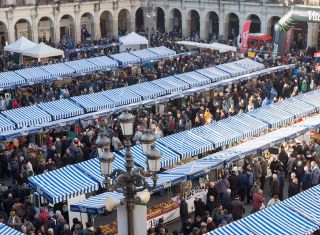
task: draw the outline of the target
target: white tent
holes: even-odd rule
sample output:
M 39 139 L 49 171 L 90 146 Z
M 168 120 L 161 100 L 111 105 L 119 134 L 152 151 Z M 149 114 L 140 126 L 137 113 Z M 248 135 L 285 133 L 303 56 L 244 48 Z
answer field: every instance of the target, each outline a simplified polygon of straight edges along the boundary
M 39 59 L 51 57 L 58 56 L 64 56 L 64 51 L 51 47 L 42 42 L 39 44 L 35 44 L 37 45 L 33 47 L 22 51 L 22 55 L 31 57 Z
M 185 45 L 187 47 L 193 47 L 205 49 L 216 50 L 223 53 L 224 52 L 233 51 L 231 52 L 236 52 L 238 48 L 224 44 L 218 43 L 213 43 L 209 44 L 205 43 L 201 43 L 189 41 L 178 41 L 177 44 Z
M 134 32 L 131 32 L 131 33 L 125 36 L 119 38 L 120 45 L 121 44 L 122 44 L 120 47 L 120 51 L 124 51 L 127 49 L 134 49 L 139 50 L 147 47 L 148 43 L 148 40 L 144 37 Z
M 16 42 L 12 43 L 9 45 L 4 47 L 4 51 L 19 53 L 20 53 L 25 50 L 33 47 L 37 45 L 37 44 L 22 36 Z

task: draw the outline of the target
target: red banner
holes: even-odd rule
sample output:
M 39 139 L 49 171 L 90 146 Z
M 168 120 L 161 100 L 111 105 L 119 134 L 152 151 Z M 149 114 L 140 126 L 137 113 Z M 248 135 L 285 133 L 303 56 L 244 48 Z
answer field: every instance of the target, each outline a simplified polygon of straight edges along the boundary
M 291 44 L 292 44 L 293 37 L 294 31 L 293 33 L 293 29 L 291 29 L 287 32 L 286 47 L 286 52 L 289 52 Z
M 248 40 L 250 28 L 251 22 L 251 20 L 247 20 L 247 22 L 246 20 L 243 26 L 241 37 L 241 51 L 242 53 L 247 52 L 248 48 Z

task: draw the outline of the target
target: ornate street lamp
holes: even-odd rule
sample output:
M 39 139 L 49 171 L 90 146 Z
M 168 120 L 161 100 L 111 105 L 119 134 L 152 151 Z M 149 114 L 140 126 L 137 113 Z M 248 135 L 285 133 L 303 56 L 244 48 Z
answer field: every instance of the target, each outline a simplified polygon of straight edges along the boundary
M 153 0 L 140 0 L 141 6 L 144 12 L 145 13 L 148 20 L 147 22 L 148 28 L 148 48 L 150 47 L 151 41 L 151 36 L 152 22 L 153 24 L 152 18 L 154 14 L 154 5 Z
M 149 129 L 147 129 L 143 135 L 142 135 L 140 139 L 140 143 L 141 143 L 144 155 L 146 155 L 149 150 L 151 149 L 151 145 L 153 145 L 155 141 L 155 139 L 154 135 L 151 134 L 151 130 Z
M 114 161 L 114 156 L 110 151 L 110 140 L 101 133 L 99 135 L 96 141 L 96 146 L 103 149 L 99 154 L 101 173 L 105 178 L 107 191 L 115 191 L 124 194 L 124 199 L 123 201 L 127 209 L 128 235 L 134 235 L 133 210 L 136 202 L 145 202 L 148 198 L 146 191 L 150 188 L 145 177 L 136 169 L 134 169 L 133 158 L 131 150 L 131 143 L 130 139 L 133 134 L 135 116 L 129 113 L 127 109 L 119 116 L 119 120 L 123 135 L 126 137 L 125 145 L 126 149 L 125 156 L 125 165 L 126 171 L 119 169 L 112 170 L 112 166 Z M 160 164 L 161 152 L 155 148 L 155 146 L 151 144 L 154 143 L 154 138 L 150 133 L 146 133 L 144 137 L 145 140 L 144 145 L 146 152 L 149 170 L 154 174 L 152 178 L 154 183 L 153 187 L 156 187 L 157 177 L 157 173 L 160 169 Z

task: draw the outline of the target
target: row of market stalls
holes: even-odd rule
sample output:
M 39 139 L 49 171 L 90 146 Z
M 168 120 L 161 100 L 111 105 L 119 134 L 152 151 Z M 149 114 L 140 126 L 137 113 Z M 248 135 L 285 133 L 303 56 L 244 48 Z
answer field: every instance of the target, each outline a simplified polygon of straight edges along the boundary
M 295 196 L 285 200 L 278 204 L 253 214 L 242 219 L 215 230 L 206 235 L 216 235 L 220 234 L 229 235 L 239 234 L 246 235 L 257 235 L 264 234 L 268 235 L 281 234 L 300 234 L 302 235 L 311 234 L 320 228 L 320 216 L 319 212 L 320 208 L 320 202 L 319 198 L 320 192 L 320 186 L 318 185 L 307 190 Z
M 158 61 L 179 56 L 186 55 L 186 53 L 178 54 L 174 51 L 168 48 L 161 46 L 162 47 L 151 48 L 128 52 L 125 52 L 108 56 L 103 56 L 64 62 L 35 67 L 26 68 L 14 71 L 0 73 L 0 89 L 5 90 L 36 84 L 37 84 L 59 80 L 63 80 L 71 77 L 75 77 L 89 73 L 107 71 L 112 69 L 141 64 L 148 62 L 152 63 Z M 34 54 L 41 54 L 41 57 L 47 57 L 54 56 L 57 49 L 50 47 L 43 43 L 36 44 L 36 46 L 26 50 L 21 54 L 31 56 Z
M 2 223 L 0 223 L 0 234 L 7 235 L 23 235 L 25 234 L 12 228 Z
M 53 128 L 74 123 L 79 120 L 95 119 L 101 117 L 123 110 L 124 107 L 136 108 L 142 106 L 163 102 L 191 95 L 201 92 L 254 78 L 279 71 L 286 70 L 294 65 L 272 67 L 274 68 L 263 69 L 263 65 L 249 59 L 244 59 L 236 62 L 227 63 L 226 66 L 230 67 L 231 65 L 239 67 L 239 71 L 242 70 L 242 75 L 234 77 L 231 74 L 235 69 L 226 70 L 218 69 L 221 65 L 207 69 L 213 76 L 203 75 L 199 71 L 185 73 L 172 77 L 168 77 L 149 82 L 142 83 L 126 87 L 114 89 L 87 95 L 78 96 L 67 99 L 59 100 L 17 109 L 4 111 L 0 115 L 0 126 L 1 136 L 3 139 L 14 138 L 18 136 L 35 133 L 40 131 L 44 128 Z M 220 74 L 211 71 L 214 70 L 219 70 Z
M 282 101 L 284 107 L 291 107 L 293 100 L 298 100 L 296 114 L 290 112 L 271 105 L 264 108 L 270 113 L 270 117 L 269 124 L 257 117 L 251 116 L 250 112 L 246 114 L 240 114 L 230 118 L 207 125 L 158 139 L 156 143 L 157 148 L 161 150 L 162 154 L 161 164 L 163 168 L 170 167 L 180 163 L 183 159 L 195 157 L 201 155 L 210 154 L 200 159 L 178 166 L 174 167 L 159 174 L 159 179 L 156 187 L 152 192 L 158 192 L 182 183 L 186 181 L 205 176 L 208 173 L 219 168 L 223 168 L 231 162 L 236 162 L 249 155 L 254 154 L 270 147 L 301 135 L 309 131 L 320 126 L 320 115 L 308 118 L 303 121 L 290 126 L 266 133 L 276 127 L 281 127 L 293 122 L 297 118 L 319 111 L 320 105 L 320 91 L 316 90 L 299 96 Z M 85 212 L 93 210 L 99 211 L 103 211 L 101 208 L 97 209 L 93 209 L 89 206 L 87 210 L 84 203 L 77 204 L 75 198 L 84 199 L 83 195 L 96 191 L 100 188 L 104 188 L 104 179 L 101 175 L 100 171 L 99 160 L 95 158 L 90 160 L 54 171 L 30 178 L 30 188 L 46 198 L 49 202 L 53 204 L 73 199 L 73 205 L 71 210 Z M 132 146 L 132 150 L 136 167 L 142 167 L 146 169 L 146 157 L 143 155 L 141 146 Z M 115 162 L 112 167 L 124 169 L 124 151 L 115 154 Z M 247 139 L 247 141 L 213 154 L 209 153 L 217 147 L 224 147 Z M 283 111 L 283 115 L 277 116 L 279 109 Z M 96 198 L 88 199 L 91 206 L 94 205 L 90 202 Z M 249 139 L 257 135 L 261 137 Z M 151 187 L 152 180 L 148 179 Z M 261 114 L 262 117 L 266 116 Z

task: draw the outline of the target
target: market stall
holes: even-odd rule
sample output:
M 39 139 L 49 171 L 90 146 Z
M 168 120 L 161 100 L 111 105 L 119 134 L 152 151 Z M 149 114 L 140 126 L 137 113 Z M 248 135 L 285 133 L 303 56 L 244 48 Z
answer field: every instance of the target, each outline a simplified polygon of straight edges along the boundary
M 106 109 L 110 109 L 115 107 L 115 103 L 109 99 L 101 93 L 92 93 L 92 94 L 76 96 L 69 98 L 77 104 L 85 108 L 87 112 L 93 112 Z
M 114 60 L 113 60 L 107 56 L 99 56 L 101 57 L 96 57 L 85 59 L 91 63 L 92 63 L 99 67 L 97 68 L 100 70 L 105 70 L 107 71 L 111 69 L 117 68 L 120 65 Z
M 166 90 L 159 86 L 153 83 L 146 82 L 142 83 L 136 84 L 128 87 L 133 92 L 141 96 L 144 100 L 148 99 L 152 99 L 167 94 Z
M 29 85 L 37 84 L 38 83 L 42 83 L 46 81 L 50 81 L 54 80 L 52 75 L 40 67 L 30 67 L 32 68 L 28 68 L 17 70 L 14 71 L 14 72 L 25 79 Z
M 143 50 L 132 51 L 129 53 L 135 56 L 140 58 L 143 63 L 150 61 L 151 62 L 155 60 L 161 59 L 161 56 L 147 49 L 141 49 Z
M 176 52 L 175 51 L 163 46 L 158 47 L 148 48 L 146 49 L 162 57 L 163 58 L 168 58 L 172 57 L 176 55 Z
M 6 89 L 10 89 L 14 88 L 28 84 L 24 78 L 18 74 L 14 72 L 10 71 L 11 72 L 6 72 L 0 73 L 0 91 Z
M 189 73 L 177 74 L 179 75 L 174 75 L 175 78 L 180 79 L 180 80 L 189 84 L 191 88 L 194 87 L 205 85 L 211 83 L 211 80 L 208 78 L 198 73 L 194 72 L 187 72 Z
M 74 72 L 77 74 L 73 74 L 73 76 L 78 75 L 82 75 L 82 74 L 94 72 L 100 70 L 98 65 L 95 64 L 85 59 L 80 59 L 82 60 L 77 60 L 65 62 L 63 63 L 76 71 Z
M 0 223 L 0 234 L 7 235 L 23 235 L 25 234 L 8 226 L 2 223 Z
M 121 52 L 123 53 L 112 55 L 110 55 L 111 58 L 117 61 L 123 66 L 130 66 L 134 65 L 139 64 L 141 63 L 141 59 L 139 57 L 135 56 L 134 55 L 127 52 Z
M 52 80 L 61 80 L 70 76 L 71 74 L 75 73 L 75 69 L 72 68 L 68 66 L 63 63 L 59 63 L 55 64 L 51 64 L 39 67 L 44 70 L 50 74 L 51 74 L 52 78 Z
M 134 32 L 132 32 L 127 35 L 123 36 L 119 38 L 120 46 L 120 51 L 125 51 L 129 49 L 132 50 L 139 50 L 147 47 L 148 43 L 148 40 L 144 37 Z
M 25 50 L 33 47 L 37 45 L 37 44 L 22 36 L 18 39 L 18 40 L 4 47 L 4 51 L 17 53 L 21 53 Z
M 152 81 L 152 83 L 157 85 L 161 87 L 167 91 L 167 93 L 171 93 L 181 91 L 190 88 L 190 85 L 187 83 L 176 78 L 172 76 L 168 76 L 170 77 L 167 77 L 159 79 Z
M 56 57 L 60 56 L 64 57 L 64 51 L 47 45 L 45 43 L 41 42 L 33 47 L 27 48 L 26 48 L 20 52 L 23 54 L 21 55 L 31 57 L 38 59 L 39 61 L 42 59 L 52 57 Z

